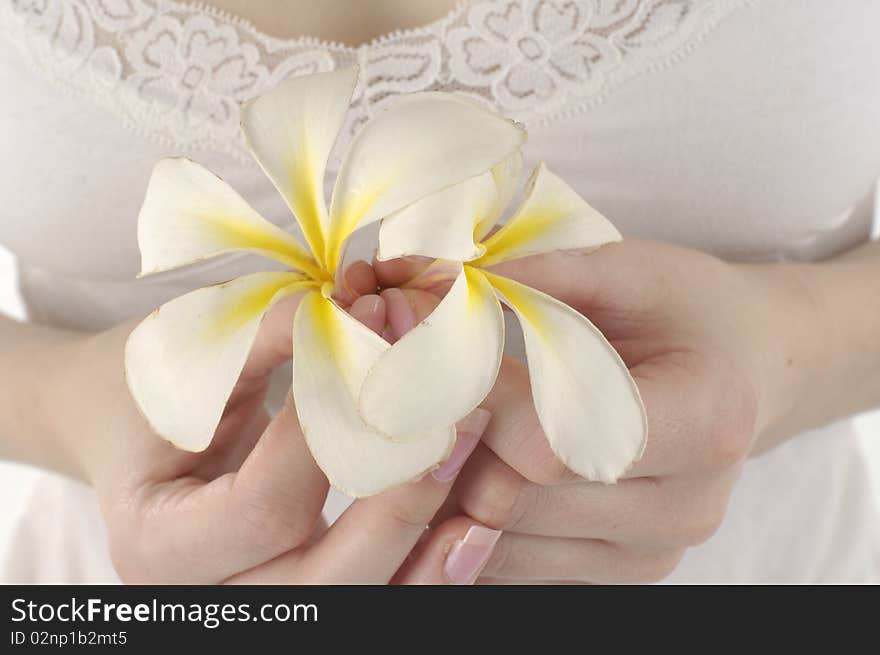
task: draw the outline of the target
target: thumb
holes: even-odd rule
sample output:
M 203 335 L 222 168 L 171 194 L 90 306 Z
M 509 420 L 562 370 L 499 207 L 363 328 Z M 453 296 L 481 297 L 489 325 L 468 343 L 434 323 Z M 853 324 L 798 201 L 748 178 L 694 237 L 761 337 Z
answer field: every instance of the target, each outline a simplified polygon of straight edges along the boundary
M 312 291 L 305 291 L 283 298 L 269 309 L 261 323 L 241 376 L 241 381 L 258 380 L 266 377 L 277 367 L 292 357 L 293 320 L 302 298 Z
M 381 295 L 385 305 L 387 317 L 387 329 L 383 335 L 389 342 L 394 343 L 429 315 L 437 306 L 441 302 L 441 298 L 429 292 L 417 289 L 405 289 L 391 288 L 383 291 Z
M 601 289 L 601 268 L 595 260 L 590 260 L 599 254 L 564 251 L 557 251 L 504 262 L 488 268 L 489 272 L 512 279 L 525 285 L 548 294 L 569 305 L 589 303 Z
M 242 380 L 262 380 L 276 368 L 291 358 L 293 350 L 292 337 L 294 316 L 302 299 L 307 292 L 301 292 L 284 298 L 271 307 L 263 319 L 242 374 Z M 378 302 L 376 295 L 367 295 L 376 288 L 375 277 L 370 266 L 365 262 L 359 261 L 346 268 L 343 278 L 345 282 L 344 298 L 336 300 L 346 305 L 353 316 L 372 329 L 377 330 L 376 325 L 384 325 L 384 305 Z
M 650 307 L 664 294 L 671 278 L 677 274 L 680 264 L 682 250 L 653 242 L 629 239 L 621 242 L 607 244 L 591 251 L 557 251 L 509 261 L 487 268 L 489 272 L 506 277 L 543 292 L 577 309 L 594 311 L 590 318 L 611 319 L 619 316 L 621 311 Z

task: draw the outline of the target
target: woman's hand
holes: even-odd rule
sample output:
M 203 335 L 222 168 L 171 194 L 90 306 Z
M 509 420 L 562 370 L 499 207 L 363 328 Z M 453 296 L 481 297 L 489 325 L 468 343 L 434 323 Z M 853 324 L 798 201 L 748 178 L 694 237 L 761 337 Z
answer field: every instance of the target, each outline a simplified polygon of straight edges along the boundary
M 673 570 L 687 547 L 705 541 L 719 526 L 745 457 L 807 426 L 804 403 L 821 405 L 822 388 L 815 382 L 838 368 L 829 361 L 830 324 L 808 266 L 735 266 L 697 252 L 658 243 L 626 241 L 587 255 L 562 253 L 531 258 L 496 267 L 498 272 L 557 297 L 588 316 L 605 334 L 629 366 L 645 402 L 649 423 L 647 449 L 641 460 L 615 486 L 577 480 L 552 453 L 542 433 L 531 398 L 527 367 L 518 361 L 506 357 L 493 392 L 483 404 L 494 416 L 480 447 L 464 469 L 441 516 L 464 513 L 489 526 L 505 531 L 484 573 L 486 582 L 564 581 L 589 582 L 641 582 L 661 579 Z M 423 291 L 385 291 L 391 324 L 408 325 L 424 316 L 437 301 L 426 299 Z M 382 286 L 395 286 L 414 273 L 416 264 L 399 261 L 375 265 Z
M 83 478 L 95 487 L 109 531 L 113 563 L 124 582 L 155 583 L 343 583 L 472 582 L 498 536 L 469 519 L 458 521 L 454 540 L 477 541 L 486 545 L 475 560 L 472 548 L 461 548 L 451 564 L 445 563 L 448 547 L 424 536 L 426 526 L 447 496 L 456 475 L 480 439 L 490 414 L 478 409 L 461 422 L 455 450 L 445 464 L 421 480 L 354 503 L 329 530 L 320 518 L 329 483 L 310 455 L 296 417 L 291 393 L 280 413 L 270 418 L 263 405 L 271 371 L 291 357 L 291 326 L 298 298 L 279 302 L 267 315 L 210 448 L 201 453 L 182 452 L 153 433 L 134 405 L 123 377 L 123 349 L 133 322 L 93 336 L 66 335 L 52 344 L 52 362 L 39 388 L 52 395 L 44 403 L 53 410 L 45 428 L 53 437 L 43 439 L 53 452 L 31 460 L 61 464 L 57 467 Z M 378 332 L 386 323 L 384 301 L 372 294 L 377 284 L 369 265 L 361 263 L 348 268 L 343 301 L 354 316 Z M 418 544 L 420 555 L 409 556 Z

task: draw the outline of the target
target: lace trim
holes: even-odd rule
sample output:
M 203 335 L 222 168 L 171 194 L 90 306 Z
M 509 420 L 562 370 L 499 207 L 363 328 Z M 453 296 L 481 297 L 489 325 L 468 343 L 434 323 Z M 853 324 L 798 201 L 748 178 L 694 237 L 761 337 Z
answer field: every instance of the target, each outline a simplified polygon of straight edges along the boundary
M 363 73 L 340 143 L 344 144 L 357 128 L 394 95 L 425 90 L 454 91 L 469 96 L 531 127 L 586 111 L 603 101 L 613 90 L 634 77 L 664 68 L 686 57 L 731 11 L 755 0 L 477 0 L 460 4 L 443 18 L 421 28 L 394 32 L 357 48 L 311 38 L 279 39 L 263 34 L 246 21 L 202 4 L 186 4 L 170 0 L 7 0 L 0 5 L 0 24 L 34 67 L 65 92 L 108 108 L 129 128 L 172 149 L 206 149 L 224 152 L 243 162 L 250 162 L 236 124 L 239 104 L 288 76 L 318 72 L 358 63 Z

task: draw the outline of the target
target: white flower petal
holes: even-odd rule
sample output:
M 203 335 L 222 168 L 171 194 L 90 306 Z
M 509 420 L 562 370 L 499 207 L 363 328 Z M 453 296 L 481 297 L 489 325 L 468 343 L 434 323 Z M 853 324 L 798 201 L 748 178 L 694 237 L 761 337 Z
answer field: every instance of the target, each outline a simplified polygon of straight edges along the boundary
M 525 139 L 525 132 L 514 123 L 459 97 L 442 93 L 420 93 L 402 97 L 367 123 L 350 143 L 334 189 L 330 212 L 330 235 L 327 242 L 326 261 L 331 270 L 339 260 L 339 249 L 343 241 L 357 228 L 385 217 L 423 197 L 486 171 L 518 149 Z
M 380 261 L 411 255 L 418 255 L 462 262 L 477 258 L 486 250 L 474 242 L 474 230 L 477 222 L 494 210 L 497 194 L 495 182 L 491 172 L 487 172 L 422 198 L 383 220 L 379 231 L 379 248 L 377 256 Z
M 487 172 L 426 196 L 384 219 L 379 230 L 379 250 L 377 254 L 379 261 L 414 255 L 465 262 L 481 257 L 487 250 L 480 242 L 495 226 L 514 196 L 522 167 L 522 154 L 518 150 Z
M 357 82 L 358 68 L 352 67 L 331 72 L 290 78 L 267 92 L 242 106 L 240 115 L 242 130 L 252 153 L 286 201 L 297 219 L 308 243 L 317 258 L 323 257 L 324 241 L 327 225 L 327 213 L 324 195 L 324 178 L 327 159 L 341 127 Z
M 267 272 L 248 275 L 223 284 L 202 288 L 172 300 L 157 309 L 134 329 L 127 341 L 125 352 L 126 379 L 134 400 L 155 432 L 178 447 L 190 451 L 202 451 L 210 444 L 229 397 L 246 361 L 263 316 L 269 307 L 280 298 L 316 285 L 302 275 L 286 272 Z
M 503 277 L 487 274 L 489 280 L 505 303 L 515 311 L 523 328 L 533 397 L 538 416 L 553 451 L 569 469 L 589 480 L 611 483 L 617 480 L 643 453 L 647 436 L 647 420 L 638 389 L 625 364 L 597 328 L 578 312 L 550 296 Z
M 490 266 L 504 261 L 553 251 L 571 249 L 594 249 L 607 243 L 621 240 L 621 236 L 611 223 L 589 205 L 561 179 L 550 172 L 541 164 L 537 168 L 529 183 L 526 198 L 515 214 L 502 228 L 483 243 L 488 252 L 474 264 L 481 266 Z
M 138 241 L 142 259 L 142 275 L 157 273 L 230 251 L 245 250 L 269 257 L 305 272 L 313 271 L 318 266 L 296 238 L 264 219 L 226 183 L 199 164 L 184 158 L 167 158 L 159 161 L 153 170 L 138 220 Z
M 518 150 L 488 171 L 427 196 L 384 219 L 380 228 L 378 257 L 380 261 L 411 255 L 417 255 L 462 262 L 473 260 L 482 256 L 487 249 L 479 243 L 496 224 L 515 194 L 522 165 L 522 155 Z
M 504 325 L 503 312 L 492 288 L 481 271 L 465 266 L 446 296 L 428 317 L 404 336 L 376 362 L 364 381 L 359 401 L 359 408 L 365 421 L 396 440 L 404 439 L 423 426 L 449 426 L 461 419 L 482 402 L 494 384 L 502 358 L 504 343 Z
M 384 340 L 317 292 L 304 297 L 294 320 L 294 364 L 293 391 L 300 423 L 313 457 L 335 487 L 353 497 L 369 496 L 413 479 L 435 467 L 449 455 L 456 439 L 454 427 L 427 430 L 421 425 L 419 438 L 403 443 L 396 443 L 367 426 L 358 413 L 355 400 L 367 371 L 390 346 Z
M 518 189 L 522 172 L 523 164 L 521 151 L 517 150 L 510 156 L 491 169 L 496 188 L 495 205 L 478 223 L 475 229 L 474 237 L 477 242 L 481 242 L 500 220 L 504 212 L 512 202 Z
M 462 271 L 462 262 L 440 259 L 435 259 L 425 268 L 401 285 L 401 288 L 417 289 L 434 293 L 442 296 L 442 289 L 448 290 L 459 276 Z

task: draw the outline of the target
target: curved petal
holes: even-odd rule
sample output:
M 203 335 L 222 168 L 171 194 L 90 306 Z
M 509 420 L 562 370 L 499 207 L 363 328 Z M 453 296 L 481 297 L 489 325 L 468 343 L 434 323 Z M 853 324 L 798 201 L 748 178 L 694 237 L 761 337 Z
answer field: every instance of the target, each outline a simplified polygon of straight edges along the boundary
M 125 351 L 126 380 L 135 402 L 155 432 L 178 447 L 190 451 L 202 451 L 210 444 L 229 397 L 246 361 L 263 316 L 270 306 L 282 297 L 316 285 L 300 274 L 285 272 L 268 272 L 248 275 L 223 284 L 202 288 L 172 300 L 157 309 L 134 329 L 127 341 Z
M 367 375 L 361 390 L 359 407 L 364 420 L 395 440 L 401 440 L 421 425 L 448 426 L 461 419 L 482 402 L 494 385 L 502 359 L 504 344 L 504 322 L 502 309 L 491 286 L 481 271 L 465 266 L 450 290 L 437 307 L 424 321 L 405 335 L 377 361 Z
M 636 385 L 618 354 L 594 325 L 578 312 L 550 296 L 503 277 L 487 274 L 489 280 L 505 303 L 515 311 L 523 328 L 533 397 L 538 416 L 553 451 L 569 469 L 589 480 L 611 483 L 617 480 L 643 453 L 647 435 L 647 422 L 644 408 Z
M 357 82 L 358 71 L 355 66 L 330 72 L 291 78 L 241 107 L 241 127 L 251 152 L 291 208 L 315 257 L 323 258 L 324 238 L 327 227 L 327 213 L 324 194 L 324 179 L 327 160 L 343 122 Z
M 521 151 L 517 150 L 510 156 L 491 169 L 496 188 L 495 205 L 478 223 L 475 229 L 474 238 L 479 244 L 500 220 L 506 209 L 510 206 L 517 191 L 522 173 L 523 164 Z
M 490 266 L 504 261 L 552 251 L 570 249 L 593 249 L 610 242 L 619 241 L 621 236 L 611 223 L 589 205 L 561 179 L 540 164 L 536 169 L 529 183 L 526 198 L 514 215 L 501 229 L 485 241 L 486 254 L 474 264 L 481 266 Z
M 381 261 L 409 255 L 417 255 L 462 262 L 478 259 L 487 250 L 479 243 L 496 224 L 515 194 L 522 166 L 522 154 L 518 150 L 487 172 L 427 196 L 384 219 L 380 228 L 377 258 Z
M 332 271 L 338 263 L 341 244 L 357 228 L 385 217 L 423 197 L 486 171 L 516 150 L 525 140 L 525 132 L 514 123 L 459 97 L 443 93 L 420 93 L 402 97 L 367 123 L 351 142 L 340 170 L 331 200 L 330 225 L 325 260 Z
M 317 269 L 317 264 L 295 237 L 262 218 L 243 198 L 221 179 L 197 163 L 185 158 L 168 158 L 159 161 L 154 167 L 138 219 L 138 242 L 142 259 L 142 275 L 161 272 L 234 250 L 246 250 L 274 259 L 309 274 Z
M 486 250 L 474 242 L 475 225 L 494 209 L 497 193 L 492 172 L 487 172 L 422 198 L 383 220 L 379 232 L 379 247 L 377 258 L 381 261 L 405 256 L 416 255 L 462 262 L 478 258 Z
M 358 413 L 355 400 L 366 372 L 390 346 L 384 340 L 320 294 L 314 293 L 303 299 L 294 321 L 294 353 L 293 390 L 300 423 L 313 457 L 335 487 L 353 497 L 369 496 L 413 479 L 432 469 L 449 455 L 456 439 L 454 427 L 426 431 L 420 427 L 420 438 L 404 443 L 395 443 L 366 425 Z
M 404 282 L 399 288 L 417 289 L 430 292 L 436 295 L 445 297 L 445 295 L 462 272 L 462 266 L 461 262 L 439 259 L 435 259 L 426 267 Z M 445 289 L 443 293 L 438 290 Z

